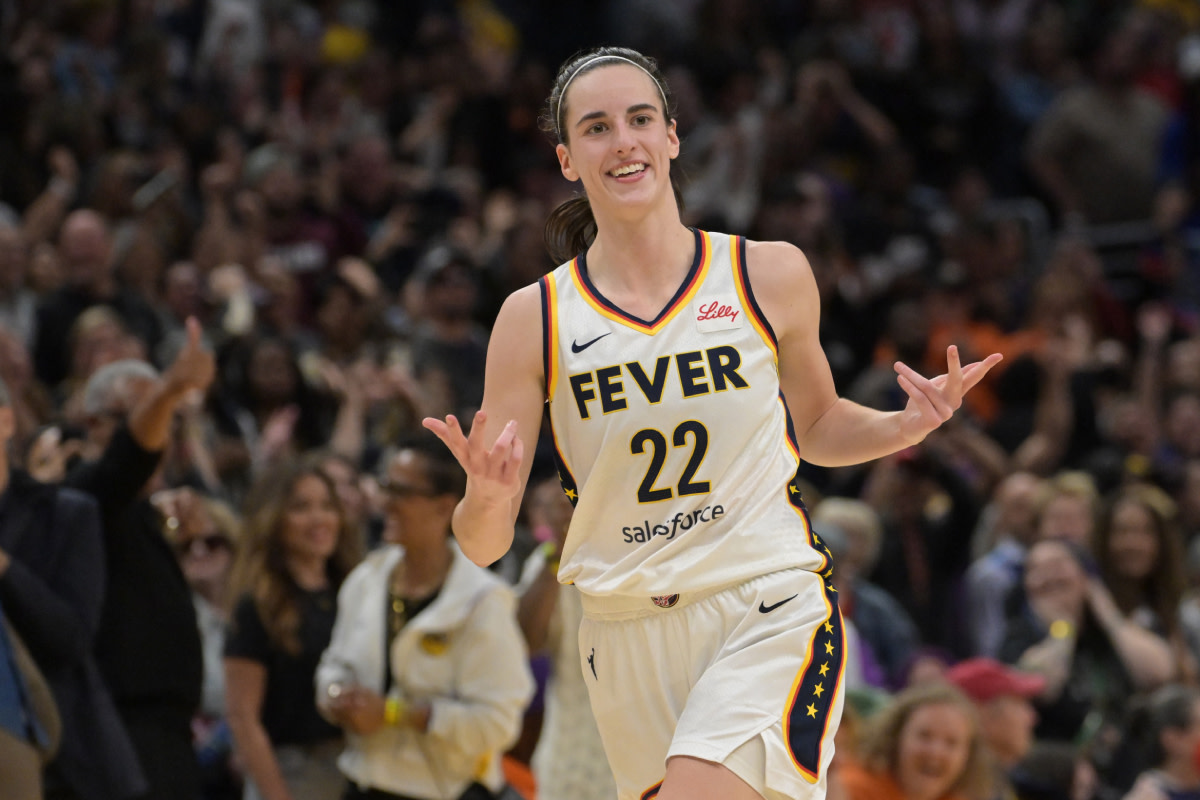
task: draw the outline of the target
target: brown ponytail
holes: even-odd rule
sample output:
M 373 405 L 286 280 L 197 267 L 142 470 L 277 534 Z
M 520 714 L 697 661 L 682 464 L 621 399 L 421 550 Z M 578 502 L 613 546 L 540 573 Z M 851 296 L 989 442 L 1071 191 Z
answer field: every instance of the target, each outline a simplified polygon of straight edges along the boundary
M 562 203 L 550 213 L 544 228 L 544 243 L 553 261 L 557 264 L 564 263 L 587 249 L 595 238 L 597 231 L 597 225 L 587 197 L 583 195 L 578 195 Z

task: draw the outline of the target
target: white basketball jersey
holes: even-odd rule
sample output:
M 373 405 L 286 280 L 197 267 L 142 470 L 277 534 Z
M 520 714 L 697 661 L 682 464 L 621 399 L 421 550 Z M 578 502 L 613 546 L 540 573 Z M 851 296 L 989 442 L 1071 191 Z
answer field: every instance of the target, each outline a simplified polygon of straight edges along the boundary
M 635 319 L 602 297 L 589 280 L 583 255 L 541 279 L 544 329 L 544 364 L 551 422 L 563 487 L 576 507 L 562 557 L 559 579 L 588 593 L 654 597 L 722 586 L 793 566 L 823 572 L 828 564 L 826 551 L 815 542 L 795 481 L 799 458 L 779 383 L 776 338 L 751 293 L 745 266 L 745 239 L 696 230 L 696 258 L 681 288 L 655 321 Z

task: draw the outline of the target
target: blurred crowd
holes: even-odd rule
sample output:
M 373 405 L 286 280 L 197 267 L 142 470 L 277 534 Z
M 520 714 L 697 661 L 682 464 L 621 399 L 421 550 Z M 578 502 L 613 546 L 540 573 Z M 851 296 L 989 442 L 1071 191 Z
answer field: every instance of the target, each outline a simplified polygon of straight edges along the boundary
M 576 591 L 553 580 L 570 510 L 542 441 L 513 552 L 485 571 L 454 549 L 449 522 L 464 479 L 452 457 L 420 433 L 423 416 L 471 415 L 480 403 L 489 327 L 504 297 L 552 269 L 541 232 L 548 212 L 573 194 L 538 123 L 558 63 L 584 46 L 626 44 L 661 59 L 675 96 L 683 152 L 677 164 L 688 224 L 801 246 L 822 292 L 821 338 L 841 394 L 880 409 L 902 404 L 894 360 L 936 375 L 952 342 L 971 360 L 998 351 L 1006 356 L 957 416 L 919 446 L 859 468 L 801 470 L 813 523 L 832 550 L 850 644 L 847 709 L 828 792 L 833 800 L 1200 799 L 1200 4 L 1182 0 L 0 0 L 0 26 L 0 612 L 0 795 L 71 800 L 611 798 L 614 794 L 591 719 L 573 632 L 581 613 Z

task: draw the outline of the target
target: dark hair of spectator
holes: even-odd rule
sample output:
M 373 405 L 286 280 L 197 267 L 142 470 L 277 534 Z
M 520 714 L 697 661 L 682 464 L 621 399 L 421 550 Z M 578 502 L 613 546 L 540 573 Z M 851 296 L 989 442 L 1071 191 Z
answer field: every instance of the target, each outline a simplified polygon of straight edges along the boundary
M 968 757 L 962 772 L 949 793 L 969 798 L 987 798 L 993 786 L 993 771 L 980 731 L 977 713 L 971 701 L 958 688 L 946 683 L 930 683 L 909 688 L 896 695 L 891 703 L 871 719 L 869 728 L 860 746 L 859 753 L 862 762 L 869 770 L 878 774 L 895 776 L 898 772 L 899 749 L 904 728 L 917 710 L 929 706 L 951 706 L 959 710 L 970 723 L 971 735 Z
M 1179 685 L 1168 685 L 1154 692 L 1148 699 L 1146 709 L 1146 729 L 1144 739 L 1148 747 L 1145 768 L 1157 768 L 1165 766 L 1167 755 L 1162 743 L 1162 734 L 1169 729 L 1180 731 L 1190 728 L 1193 723 L 1193 715 L 1200 697 L 1200 690 L 1193 686 Z
M 676 117 L 676 108 L 668 85 L 656 61 L 632 49 L 620 47 L 601 47 L 574 56 L 566 61 L 559 70 L 550 95 L 539 121 L 542 130 L 553 135 L 558 143 L 567 144 L 569 140 L 564 122 L 566 111 L 566 91 L 576 78 L 599 67 L 630 62 L 644 70 L 656 83 L 664 104 L 664 118 L 669 121 Z M 587 249 L 596 236 L 596 222 L 586 195 L 581 194 L 562 203 L 550 213 L 545 226 L 544 240 L 552 259 L 557 263 L 565 262 Z M 682 194 L 672 174 L 672 185 L 679 208 L 683 207 Z
M 399 453 L 407 450 L 416 454 L 421 458 L 421 467 L 429 481 L 434 492 L 438 495 L 452 495 L 459 499 L 465 494 L 466 484 L 466 475 L 454 455 L 437 437 L 432 435 L 416 434 L 401 441 L 393 452 Z
M 1143 599 L 1148 603 L 1168 636 L 1178 629 L 1178 611 L 1185 589 L 1184 552 L 1181 534 L 1176 526 L 1177 513 L 1174 501 L 1159 488 L 1146 484 L 1136 484 L 1119 489 L 1105 504 L 1098 520 L 1095 548 L 1096 559 L 1103 578 L 1124 613 L 1130 614 Z M 1152 572 L 1144 579 L 1140 596 L 1132 596 L 1121 588 L 1127 581 L 1119 575 L 1110 546 L 1115 516 L 1120 506 L 1133 503 L 1145 510 L 1150 516 L 1158 545 L 1158 553 Z
M 246 500 L 242 538 L 231 580 L 231 590 L 235 599 L 250 593 L 272 644 L 291 654 L 300 653 L 300 589 L 289 572 L 283 536 L 284 517 L 293 492 L 301 479 L 311 476 L 318 478 L 326 487 L 339 518 L 338 544 L 326 567 L 331 586 L 336 589 L 361 558 L 360 537 L 350 529 L 334 483 L 312 456 L 284 464 L 263 476 L 251 490 Z

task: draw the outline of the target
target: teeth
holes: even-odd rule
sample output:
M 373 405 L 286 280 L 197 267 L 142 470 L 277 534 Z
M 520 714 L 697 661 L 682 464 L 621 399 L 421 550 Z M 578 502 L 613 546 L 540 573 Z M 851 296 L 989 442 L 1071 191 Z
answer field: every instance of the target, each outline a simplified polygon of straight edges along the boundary
M 640 172 L 644 170 L 646 164 L 638 163 L 623 166 L 613 170 L 612 174 L 617 177 Z

